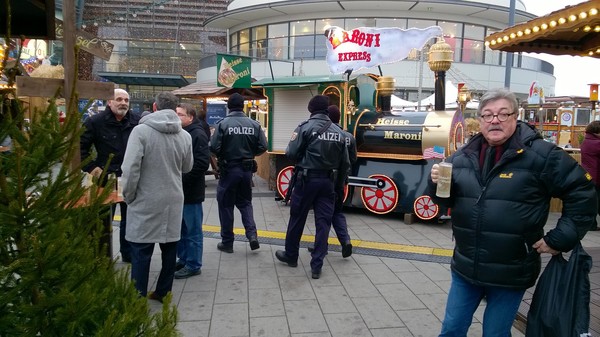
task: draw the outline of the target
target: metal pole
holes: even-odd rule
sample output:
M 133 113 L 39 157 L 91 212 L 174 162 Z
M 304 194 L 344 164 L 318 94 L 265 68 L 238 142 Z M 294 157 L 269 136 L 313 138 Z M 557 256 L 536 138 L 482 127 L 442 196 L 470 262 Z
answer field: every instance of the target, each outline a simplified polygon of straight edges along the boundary
M 510 89 L 511 77 L 511 71 L 513 64 L 513 53 L 507 53 L 507 56 L 505 68 L 505 82 L 504 86 L 509 89 Z M 510 0 L 509 21 L 508 25 L 510 27 L 514 26 L 515 16 L 515 12 L 516 0 Z

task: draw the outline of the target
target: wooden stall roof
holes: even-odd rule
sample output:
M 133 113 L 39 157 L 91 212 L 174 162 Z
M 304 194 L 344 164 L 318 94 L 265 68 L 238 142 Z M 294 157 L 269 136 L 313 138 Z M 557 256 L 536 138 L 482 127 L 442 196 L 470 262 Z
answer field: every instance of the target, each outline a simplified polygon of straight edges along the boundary
M 559 55 L 586 56 L 600 58 L 600 0 L 591 0 L 582 3 L 564 8 L 521 24 L 516 25 L 490 35 L 485 40 L 485 44 L 492 49 L 508 52 L 524 52 L 543 53 Z
M 214 81 L 207 81 L 203 82 L 197 82 L 172 91 L 173 94 L 180 97 L 203 99 L 209 97 L 222 97 L 226 98 L 234 93 L 239 93 L 247 100 L 258 100 L 265 99 L 262 93 L 262 89 L 252 88 L 236 88 L 218 87 Z

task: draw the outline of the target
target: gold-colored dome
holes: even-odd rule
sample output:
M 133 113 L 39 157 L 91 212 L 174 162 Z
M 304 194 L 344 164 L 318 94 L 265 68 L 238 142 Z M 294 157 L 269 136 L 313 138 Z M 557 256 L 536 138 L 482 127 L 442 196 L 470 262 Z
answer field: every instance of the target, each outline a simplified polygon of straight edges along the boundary
M 450 69 L 453 58 L 453 51 L 450 45 L 445 42 L 443 38 L 438 38 L 438 41 L 433 45 L 431 47 L 428 54 L 428 63 L 431 70 L 435 72 L 440 71 L 446 71 Z
M 376 84 L 377 92 L 378 90 L 380 96 L 390 96 L 392 95 L 395 88 L 395 81 L 394 77 L 390 76 L 383 76 L 378 79 L 378 80 Z

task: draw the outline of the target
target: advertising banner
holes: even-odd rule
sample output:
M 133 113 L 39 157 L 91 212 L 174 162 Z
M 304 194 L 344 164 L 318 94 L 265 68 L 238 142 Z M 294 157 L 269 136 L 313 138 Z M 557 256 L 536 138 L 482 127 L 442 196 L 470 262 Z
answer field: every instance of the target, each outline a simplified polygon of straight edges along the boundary
M 219 87 L 238 88 L 251 88 L 251 58 L 247 57 L 232 55 L 217 54 L 217 84 Z
M 361 27 L 346 31 L 339 27 L 333 26 L 324 31 L 327 39 L 326 45 L 328 50 L 326 59 L 331 73 L 336 74 L 342 74 L 348 71 L 352 71 L 400 61 L 406 58 L 413 49 L 421 50 L 431 38 L 442 36 L 443 32 L 441 27 L 433 26 L 423 29 L 413 28 L 409 29 L 391 28 L 381 28 Z

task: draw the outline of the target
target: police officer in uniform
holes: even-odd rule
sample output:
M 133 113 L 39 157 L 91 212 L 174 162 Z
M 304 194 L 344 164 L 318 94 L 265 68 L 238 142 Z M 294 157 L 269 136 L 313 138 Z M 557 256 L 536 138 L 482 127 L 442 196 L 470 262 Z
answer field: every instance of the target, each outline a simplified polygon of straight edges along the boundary
M 332 219 L 332 226 L 334 230 L 342 248 L 342 257 L 345 258 L 351 256 L 353 247 L 347 229 L 347 223 L 344 213 L 343 215 L 344 190 L 344 185 L 336 186 L 336 198 L 334 211 Z M 327 110 L 328 111 L 328 115 L 332 122 L 342 130 L 346 136 L 346 144 L 348 151 L 351 166 L 353 166 L 357 159 L 357 152 L 356 141 L 353 135 L 349 132 L 343 130 L 339 123 L 341 114 L 337 105 L 330 105 Z M 307 251 L 313 252 L 315 246 L 309 246 Z
M 235 93 L 229 97 L 227 105 L 229 110 L 228 115 L 216 124 L 210 144 L 210 150 L 218 159 L 220 178 L 218 183 L 217 196 L 222 242 L 218 243 L 217 248 L 225 253 L 233 253 L 234 234 L 233 230 L 234 218 L 234 206 L 238 208 L 241 214 L 242 220 L 251 249 L 255 250 L 259 248 L 256 226 L 253 215 L 252 196 L 252 176 L 256 169 L 256 163 L 254 157 L 263 153 L 267 150 L 267 144 L 265 136 L 259 123 L 247 117 L 243 112 L 244 100 L 242 95 Z
M 329 97 L 322 95 L 317 95 L 311 99 L 308 105 L 308 109 L 311 113 L 310 119 L 300 124 L 294 132 L 286 150 L 286 155 L 296 163 L 295 173 L 296 180 L 291 199 L 290 216 L 285 243 L 285 251 L 279 250 L 275 253 L 276 258 L 292 267 L 297 267 L 300 240 L 302 235 L 309 210 L 313 208 L 315 216 L 316 232 L 314 251 L 312 252 L 311 267 L 312 278 L 317 280 L 320 276 L 324 258 L 327 254 L 329 232 L 334 211 L 335 197 L 335 186 L 343 186 L 350 164 L 346 142 L 346 137 L 343 131 L 332 123 L 328 116 Z

